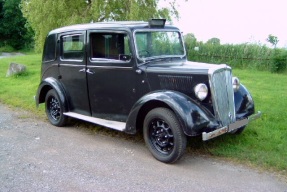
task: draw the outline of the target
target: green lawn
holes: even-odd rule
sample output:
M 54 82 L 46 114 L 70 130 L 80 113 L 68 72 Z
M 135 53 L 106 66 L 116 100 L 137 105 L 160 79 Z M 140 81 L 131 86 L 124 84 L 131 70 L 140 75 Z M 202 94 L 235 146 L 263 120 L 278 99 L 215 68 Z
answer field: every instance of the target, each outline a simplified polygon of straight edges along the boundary
M 13 57 L 0 59 L 0 83 L 1 81 L 0 90 L 0 101 L 7 104 L 17 107 L 21 107 L 28 110 L 32 111 L 36 113 L 38 111 L 35 106 L 34 96 L 36 93 L 37 87 L 40 81 L 41 55 L 38 54 L 36 55 L 19 56 Z M 6 77 L 6 73 L 8 69 L 8 67 L 11 62 L 27 65 L 27 69 L 26 73 L 16 76 Z
M 225 135 L 204 143 L 198 139 L 189 139 L 188 151 L 198 151 L 205 154 L 207 153 L 218 157 L 222 157 L 231 159 L 235 161 L 250 163 L 256 166 L 279 171 L 287 175 L 287 131 L 286 127 L 287 123 L 287 104 L 286 100 L 287 90 L 287 74 L 272 74 L 268 72 L 240 70 L 237 69 L 232 72 L 240 78 L 241 82 L 249 89 L 253 96 L 256 105 L 256 109 L 263 112 L 262 118 L 251 123 L 241 135 Z M 0 102 L 16 107 L 20 107 L 30 111 L 39 116 L 44 117 L 44 112 L 43 107 L 36 109 L 33 96 L 35 95 L 40 79 L 41 55 L 36 55 L 31 55 L 0 59 Z M 21 75 L 7 78 L 6 73 L 10 62 L 22 63 L 26 65 L 28 69 L 26 73 Z
M 219 156 L 235 158 L 240 161 L 249 161 L 261 167 L 270 168 L 280 171 L 286 174 L 287 168 L 287 109 L 287 102 L 286 98 L 287 94 L 287 76 L 283 74 L 272 74 L 268 72 L 264 72 L 241 70 L 234 70 L 233 73 L 240 78 L 241 82 L 250 90 L 256 105 L 256 110 L 259 110 L 263 112 L 262 118 L 255 121 L 249 124 L 244 132 L 240 135 L 227 135 L 208 142 L 207 145 L 210 152 L 215 155 Z

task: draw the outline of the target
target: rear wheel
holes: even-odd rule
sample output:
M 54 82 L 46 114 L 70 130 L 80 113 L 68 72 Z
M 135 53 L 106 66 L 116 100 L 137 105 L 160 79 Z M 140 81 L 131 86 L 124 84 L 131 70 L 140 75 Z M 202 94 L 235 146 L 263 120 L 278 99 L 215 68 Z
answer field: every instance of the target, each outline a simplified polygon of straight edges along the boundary
M 64 105 L 59 98 L 59 97 L 55 90 L 53 89 L 52 89 L 48 91 L 48 92 L 45 99 L 46 113 L 49 120 L 51 124 L 55 125 L 60 127 L 65 125 L 67 121 L 68 118 L 63 114 Z
M 185 150 L 186 146 L 186 138 L 180 125 L 174 113 L 170 110 L 166 108 L 155 108 L 148 113 L 145 118 L 143 131 L 144 133 L 144 138 L 149 150 L 156 159 L 162 162 L 167 163 L 172 163 L 178 160 L 183 154 Z

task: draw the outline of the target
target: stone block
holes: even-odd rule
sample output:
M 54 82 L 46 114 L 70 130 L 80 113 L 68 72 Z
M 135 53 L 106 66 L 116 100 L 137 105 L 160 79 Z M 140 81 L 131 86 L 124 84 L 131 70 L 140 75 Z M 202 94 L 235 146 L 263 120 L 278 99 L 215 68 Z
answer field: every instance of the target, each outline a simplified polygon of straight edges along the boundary
M 21 64 L 14 63 L 10 63 L 9 67 L 7 71 L 6 76 L 7 77 L 18 74 L 20 74 L 26 71 L 26 66 Z

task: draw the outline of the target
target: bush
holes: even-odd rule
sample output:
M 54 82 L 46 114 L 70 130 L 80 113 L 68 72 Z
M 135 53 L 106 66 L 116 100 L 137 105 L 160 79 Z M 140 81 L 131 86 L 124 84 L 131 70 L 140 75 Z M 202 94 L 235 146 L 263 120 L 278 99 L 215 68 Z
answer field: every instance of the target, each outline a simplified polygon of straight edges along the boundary
M 25 18 L 23 17 L 22 12 L 19 5 L 21 1 L 22 0 L 0 0 L 0 47 L 7 46 L 7 45 L 12 46 L 15 50 L 26 49 L 32 46 L 33 44 L 33 38 L 34 34 L 33 30 L 29 26 Z
M 274 54 L 271 59 L 272 59 L 271 65 L 270 67 L 270 71 L 274 73 L 282 72 L 286 69 L 287 63 L 287 52 L 285 50 L 279 49 L 275 49 Z
M 9 45 L 6 45 L 1 47 L 0 48 L 0 53 L 3 52 L 12 52 L 16 50 L 11 46 Z
M 224 63 L 230 65 L 232 68 L 247 69 L 264 70 L 274 72 L 281 72 L 286 70 L 287 56 L 287 50 L 283 49 L 273 49 L 268 47 L 264 45 L 244 43 L 245 44 L 214 44 L 199 42 L 193 43 L 195 42 L 188 41 L 187 43 L 188 60 L 193 61 L 209 63 L 218 64 Z

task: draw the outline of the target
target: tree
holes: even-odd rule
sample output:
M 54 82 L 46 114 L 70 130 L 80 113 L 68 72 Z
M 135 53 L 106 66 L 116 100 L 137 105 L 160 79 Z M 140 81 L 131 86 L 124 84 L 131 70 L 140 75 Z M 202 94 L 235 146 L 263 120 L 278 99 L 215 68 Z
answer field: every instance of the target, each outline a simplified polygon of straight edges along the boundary
M 25 27 L 26 23 L 26 19 L 23 16 L 19 6 L 21 0 L 0 0 L 0 34 L 1 46 L 5 45 L 9 45 L 16 49 L 20 49 L 23 48 L 29 44 L 32 40 L 33 33 L 30 31 Z
M 210 39 L 205 43 L 215 45 L 220 45 L 220 39 L 218 38 L 214 38 L 216 37 Z
M 273 48 L 276 48 L 277 44 L 278 44 L 279 40 L 276 36 L 269 34 L 268 38 L 265 40 L 270 43 L 275 47 Z
M 50 30 L 60 27 L 68 25 L 80 23 L 108 21 L 135 20 L 147 20 L 151 18 L 165 18 L 170 19 L 172 14 L 178 17 L 178 13 L 175 8 L 175 0 L 164 0 L 169 2 L 170 8 L 158 8 L 157 5 L 159 0 L 44 0 L 22 0 L 21 7 L 24 15 L 35 32 L 35 41 L 36 50 L 39 51 L 42 49 L 45 37 Z
M 3 8 L 4 2 L 3 0 L 0 0 L 0 41 L 0 46 L 3 46 L 4 39 L 3 36 L 3 27 L 2 28 L 1 26 L 3 26 L 3 14 L 4 16 L 3 12 Z
M 184 34 L 184 38 L 185 46 L 188 53 L 189 51 L 189 50 L 194 48 L 196 45 L 197 40 L 194 34 L 193 33 L 189 33 L 185 35 Z

